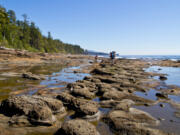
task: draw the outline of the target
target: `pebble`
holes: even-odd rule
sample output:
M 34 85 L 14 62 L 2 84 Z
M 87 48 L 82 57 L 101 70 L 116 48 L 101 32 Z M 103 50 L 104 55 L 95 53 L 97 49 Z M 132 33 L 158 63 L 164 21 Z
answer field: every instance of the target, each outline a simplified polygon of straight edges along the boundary
M 166 120 L 163 118 L 158 118 L 158 120 L 162 121 Z
M 174 122 L 174 120 L 170 120 L 170 122 Z
M 160 107 L 165 107 L 165 105 L 164 104 L 160 104 Z
M 149 104 L 145 103 L 144 106 L 151 106 Z

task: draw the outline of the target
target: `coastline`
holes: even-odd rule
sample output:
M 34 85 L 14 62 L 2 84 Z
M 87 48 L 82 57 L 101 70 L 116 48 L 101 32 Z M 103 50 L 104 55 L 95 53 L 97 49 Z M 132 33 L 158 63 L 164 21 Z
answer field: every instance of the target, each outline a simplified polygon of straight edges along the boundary
M 105 58 L 99 58 L 103 61 L 99 63 L 92 63 L 93 57 L 89 56 L 76 55 L 62 56 L 61 54 L 61 58 L 56 56 L 54 60 L 55 64 L 59 63 L 61 61 L 64 65 L 64 61 L 69 61 L 66 67 L 78 66 L 87 63 L 91 63 L 88 67 L 84 66 L 81 70 L 75 68 L 75 69 L 71 71 L 73 74 L 84 73 L 89 73 L 89 75 L 83 79 L 72 83 L 66 84 L 67 85 L 62 92 L 58 93 L 42 88 L 40 91 L 27 98 L 33 101 L 42 102 L 42 96 L 43 98 L 43 102 L 48 102 L 49 105 L 53 104 L 57 110 L 64 110 L 57 113 L 50 107 L 42 106 L 50 112 L 47 116 L 53 116 L 56 120 L 52 123 L 52 119 L 46 119 L 46 117 L 41 117 L 42 121 L 38 121 L 39 125 L 38 124 L 33 128 L 29 126 L 34 124 L 27 122 L 27 118 L 31 120 L 33 116 L 25 113 L 21 116 L 19 113 L 12 121 L 12 117 L 5 117 L 3 113 L 0 116 L 5 124 L 0 124 L 0 128 L 5 126 L 5 129 L 11 129 L 7 132 L 15 131 L 14 127 L 9 127 L 8 123 L 11 118 L 12 125 L 16 127 L 17 133 L 25 134 L 42 133 L 47 133 L 52 130 L 48 135 L 65 133 L 63 134 L 71 134 L 71 130 L 77 132 L 78 135 L 83 134 L 83 132 L 97 134 L 109 135 L 110 134 L 131 134 L 136 135 L 140 134 L 161 135 L 167 134 L 166 131 L 160 131 L 163 129 L 157 125 L 161 125 L 166 118 L 155 117 L 141 109 L 138 109 L 139 106 L 148 107 L 157 106 L 157 109 L 165 108 L 169 105 L 174 106 L 176 111 L 176 117 L 179 117 L 180 109 L 180 104 L 173 101 L 166 96 L 169 95 L 176 95 L 180 93 L 180 89 L 175 86 L 168 86 L 169 89 L 158 89 L 158 87 L 162 85 L 160 81 L 152 77 L 157 76 L 165 79 L 165 74 L 151 72 L 147 72 L 143 69 L 156 65 L 163 66 L 180 67 L 180 63 L 172 61 L 155 61 L 150 63 L 142 60 L 118 59 L 115 65 L 111 65 L 110 61 Z M 29 110 L 25 107 L 23 107 L 15 102 L 22 101 L 27 104 L 30 102 L 24 96 L 22 99 L 16 98 L 12 100 L 10 96 L 9 101 L 5 100 L 5 106 L 1 105 L 1 109 L 8 109 L 12 111 L 19 108 L 30 112 L 33 110 Z M 154 100 L 139 96 L 135 93 L 138 92 L 149 93 L 150 89 L 155 89 L 155 96 L 159 99 Z M 10 103 L 16 105 L 16 108 L 11 108 L 8 103 Z M 83 127 L 78 130 L 74 122 Z M 45 121 L 47 125 L 42 125 L 40 125 Z M 57 88 L 56 91 L 60 91 L 63 89 Z M 40 62 L 36 62 L 34 63 L 43 64 Z M 172 120 L 171 124 L 176 123 Z M 50 60 L 48 61 L 53 61 L 51 56 Z M 38 109 L 36 113 L 39 115 Z M 41 126 L 41 130 L 37 129 Z M 37 95 L 40 97 L 33 97 Z M 77 119 L 80 121 L 75 121 Z

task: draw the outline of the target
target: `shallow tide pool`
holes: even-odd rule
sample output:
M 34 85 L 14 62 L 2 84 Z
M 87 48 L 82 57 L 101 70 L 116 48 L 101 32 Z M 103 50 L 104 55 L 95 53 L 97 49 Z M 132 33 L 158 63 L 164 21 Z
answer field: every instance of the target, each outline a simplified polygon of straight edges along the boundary
M 167 74 L 167 78 L 169 79 L 165 80 L 163 81 L 168 85 L 176 85 L 180 87 L 180 68 L 172 67 L 165 67 L 155 66 L 151 66 L 151 67 L 146 69 L 145 71 L 148 72 L 154 72 L 158 73 Z M 157 79 L 158 79 L 158 77 L 154 77 Z
M 163 102 L 155 105 L 149 106 L 135 106 L 135 108 L 140 109 L 151 114 L 151 115 L 160 120 L 160 125 L 156 128 L 158 128 L 164 131 L 177 134 L 178 135 L 180 134 L 180 118 L 176 117 L 174 112 L 178 111 L 168 103 Z M 159 99 L 156 97 L 156 93 L 157 93 L 161 92 L 158 90 L 162 89 L 168 89 L 168 85 L 174 85 L 178 87 L 180 87 L 180 68 L 172 67 L 165 67 L 155 66 L 151 66 L 151 67 L 144 70 L 147 72 L 154 72 L 159 73 L 166 74 L 167 80 L 162 80 L 164 81 L 159 80 L 159 76 L 157 76 L 153 77 L 153 78 L 162 82 L 160 86 L 159 85 L 157 89 L 150 89 L 149 91 L 145 92 L 135 92 L 135 94 L 142 97 L 146 99 L 154 100 L 155 101 Z M 177 103 L 180 103 L 180 95 L 168 95 L 168 98 L 173 101 Z M 164 106 L 160 108 L 160 104 Z M 160 91 L 162 92 L 164 90 Z

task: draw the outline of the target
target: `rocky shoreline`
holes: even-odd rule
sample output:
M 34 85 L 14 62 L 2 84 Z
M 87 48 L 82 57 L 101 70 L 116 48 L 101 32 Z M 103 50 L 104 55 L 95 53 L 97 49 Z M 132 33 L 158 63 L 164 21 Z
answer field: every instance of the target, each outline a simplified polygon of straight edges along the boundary
M 0 116 L 1 120 L 0 125 L 0 135 L 8 134 L 10 135 L 15 133 L 23 135 L 37 133 L 41 134 L 56 135 L 99 135 L 101 134 L 106 135 L 110 134 L 129 135 L 173 135 L 173 133 L 168 133 L 157 128 L 161 123 L 162 119 L 158 119 L 146 112 L 136 108 L 136 106 L 145 106 L 147 107 L 156 105 L 162 102 L 168 103 L 176 108 L 176 117 L 179 117 L 180 111 L 180 104 L 174 102 L 168 98 L 168 94 L 177 95 L 180 91 L 179 87 L 169 86 L 169 89 L 164 90 L 162 89 L 155 93 L 158 100 L 155 101 L 138 96 L 135 92 L 147 92 L 151 89 L 157 89 L 161 82 L 152 78 L 157 75 L 161 79 L 165 79 L 167 75 L 163 74 L 150 72 L 145 72 L 144 69 L 159 63 L 151 63 L 140 60 L 136 60 L 118 59 L 114 65 L 107 59 L 102 59 L 101 63 L 93 63 L 89 68 L 84 70 L 84 72 L 89 72 L 91 76 L 87 76 L 82 80 L 67 84 L 65 90 L 59 93 L 42 92 L 32 95 L 20 95 L 18 96 L 14 95 L 2 101 L 0 107 Z M 87 62 L 88 57 L 79 56 L 72 56 L 68 59 L 72 59 L 75 57 L 75 61 L 79 61 L 83 57 Z M 99 122 L 104 123 L 105 127 L 99 128 L 97 126 Z M 102 132 L 107 130 L 107 126 L 109 129 L 106 133 Z M 74 73 L 81 72 L 76 70 Z M 159 107 L 163 107 L 162 103 Z M 176 67 L 179 64 L 175 63 Z M 80 64 L 81 62 L 76 63 L 76 64 Z M 174 63 L 169 64 L 173 65 Z

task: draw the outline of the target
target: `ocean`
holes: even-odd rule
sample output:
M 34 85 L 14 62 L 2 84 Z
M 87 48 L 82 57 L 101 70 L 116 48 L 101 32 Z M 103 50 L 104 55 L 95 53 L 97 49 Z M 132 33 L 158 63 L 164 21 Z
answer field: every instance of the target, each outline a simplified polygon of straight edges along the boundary
M 147 59 L 152 60 L 169 60 L 176 61 L 180 60 L 180 55 L 117 55 L 116 59 L 117 58 L 121 58 L 130 59 L 146 59 L 149 60 Z M 99 55 L 99 57 L 104 57 L 108 58 L 110 56 L 108 55 Z

